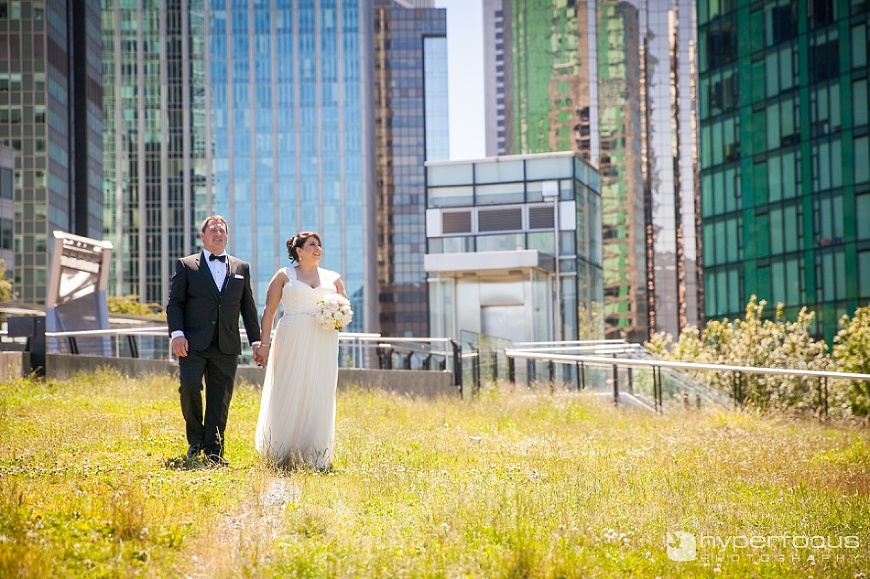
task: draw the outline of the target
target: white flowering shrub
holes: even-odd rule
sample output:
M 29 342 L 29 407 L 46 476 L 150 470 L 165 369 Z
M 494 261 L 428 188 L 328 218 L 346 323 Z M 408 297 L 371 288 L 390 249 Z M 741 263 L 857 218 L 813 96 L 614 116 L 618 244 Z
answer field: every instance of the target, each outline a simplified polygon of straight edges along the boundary
M 843 316 L 839 321 L 840 329 L 834 339 L 832 356 L 838 370 L 842 372 L 870 374 L 870 306 L 865 306 L 857 309 L 853 317 Z M 852 413 L 859 416 L 870 416 L 870 382 L 856 380 L 848 383 L 848 404 Z
M 782 304 L 778 304 L 773 319 L 764 319 L 765 301 L 752 296 L 741 319 L 710 320 L 702 333 L 694 327 L 686 328 L 675 343 L 669 336 L 655 335 L 648 345 L 653 352 L 666 359 L 690 362 L 756 367 L 783 368 L 806 370 L 833 370 L 834 364 L 827 352 L 829 348 L 824 341 L 814 339 L 810 332 L 815 315 L 803 307 L 795 321 L 786 321 Z M 847 391 L 829 387 L 826 398 L 820 390 L 820 383 L 817 379 L 779 375 L 747 374 L 739 376 L 726 372 L 702 372 L 697 374 L 698 378 L 737 398 L 740 403 L 751 407 L 787 409 L 802 412 L 816 412 L 827 400 L 828 410 L 836 412 L 849 407 Z

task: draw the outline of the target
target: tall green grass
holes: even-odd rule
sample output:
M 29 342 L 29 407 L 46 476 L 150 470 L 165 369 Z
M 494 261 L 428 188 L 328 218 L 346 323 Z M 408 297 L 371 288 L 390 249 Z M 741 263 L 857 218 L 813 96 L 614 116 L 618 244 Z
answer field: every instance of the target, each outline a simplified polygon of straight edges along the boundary
M 97 372 L 64 382 L 19 381 L 0 385 L 0 577 L 700 577 L 863 577 L 870 565 L 870 432 L 861 427 L 730 411 L 680 411 L 663 416 L 616 408 L 591 394 L 492 388 L 475 399 L 411 399 L 378 391 L 354 390 L 339 392 L 335 461 L 328 473 L 277 471 L 259 460 L 252 444 L 260 392 L 246 385 L 236 390 L 227 431 L 229 468 L 214 468 L 184 460 L 185 443 L 175 381 L 166 377 L 132 380 L 110 372 Z M 696 538 L 695 560 L 677 561 L 668 557 L 667 534 L 680 531 Z

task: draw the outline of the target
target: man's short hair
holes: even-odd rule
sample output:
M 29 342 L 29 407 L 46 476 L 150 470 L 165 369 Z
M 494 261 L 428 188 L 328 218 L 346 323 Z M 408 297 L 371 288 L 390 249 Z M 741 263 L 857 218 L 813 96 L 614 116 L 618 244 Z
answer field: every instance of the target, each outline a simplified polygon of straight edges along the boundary
M 201 232 L 204 234 L 211 221 L 216 221 L 223 224 L 227 232 L 229 231 L 228 223 L 227 223 L 226 219 L 219 215 L 211 215 L 213 216 L 206 217 L 202 223 L 201 228 Z

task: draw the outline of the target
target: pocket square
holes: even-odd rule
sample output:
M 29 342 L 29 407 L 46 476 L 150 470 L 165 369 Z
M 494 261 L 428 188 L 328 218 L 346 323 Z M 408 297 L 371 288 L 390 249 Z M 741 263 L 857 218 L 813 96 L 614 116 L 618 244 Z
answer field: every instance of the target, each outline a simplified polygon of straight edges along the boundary
M 244 275 L 234 274 L 234 278 L 237 279 L 244 279 Z

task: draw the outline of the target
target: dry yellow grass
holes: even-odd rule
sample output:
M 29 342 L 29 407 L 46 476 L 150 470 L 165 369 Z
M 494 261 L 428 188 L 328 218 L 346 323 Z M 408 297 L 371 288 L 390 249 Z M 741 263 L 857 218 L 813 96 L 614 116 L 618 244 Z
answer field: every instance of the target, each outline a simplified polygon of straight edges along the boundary
M 230 468 L 210 469 L 183 461 L 183 428 L 174 380 L 162 377 L 134 380 L 99 371 L 64 383 L 21 382 L 0 385 L 0 577 L 609 577 L 626 575 L 657 577 L 860 577 L 868 568 L 870 502 L 870 432 L 859 427 L 728 411 L 677 412 L 662 416 L 616 408 L 589 394 L 492 389 L 473 400 L 414 400 L 376 391 L 343 391 L 339 398 L 335 463 L 329 473 L 277 471 L 259 461 L 252 444 L 260 391 L 240 387 L 231 407 L 228 434 Z M 687 561 L 669 559 L 667 534 L 680 531 L 696 539 L 695 559 Z M 688 556 L 687 542 L 670 557 Z

